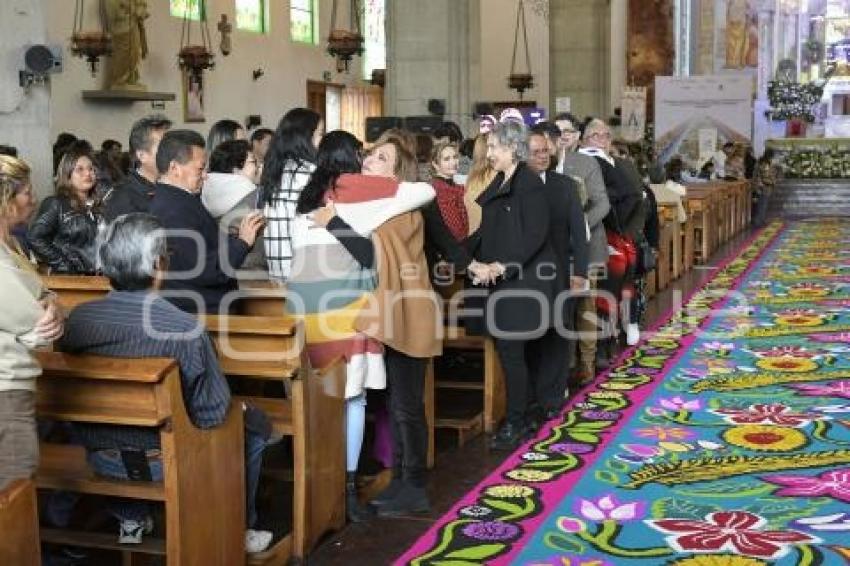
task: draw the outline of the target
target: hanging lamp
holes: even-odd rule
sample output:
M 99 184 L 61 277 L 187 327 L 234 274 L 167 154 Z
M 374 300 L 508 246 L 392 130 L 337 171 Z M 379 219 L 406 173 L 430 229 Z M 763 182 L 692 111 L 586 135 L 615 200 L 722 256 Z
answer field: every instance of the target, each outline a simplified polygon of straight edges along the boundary
M 200 76 L 204 70 L 214 68 L 214 57 L 211 38 L 206 17 L 205 0 L 196 0 L 199 7 L 199 15 L 198 26 L 200 33 L 200 44 L 192 44 L 192 35 L 191 2 L 187 4 L 182 23 L 179 57 L 179 67 L 195 76 Z
M 517 91 L 521 101 L 524 92 L 534 86 L 534 78 L 531 72 L 531 65 L 523 0 L 519 0 L 518 4 L 515 34 L 511 66 L 511 71 L 508 80 L 509 88 Z M 522 28 L 523 40 L 525 49 L 526 65 L 527 72 L 523 73 L 518 73 L 516 69 L 516 63 L 520 25 Z
M 336 69 L 338 73 L 349 72 L 350 63 L 354 55 L 362 55 L 364 51 L 364 44 L 365 40 L 361 32 L 359 0 L 350 0 L 350 20 L 349 29 L 342 29 L 337 27 L 337 10 L 339 0 L 333 0 L 330 31 L 327 43 L 327 52 L 336 59 Z
M 74 11 L 74 21 L 70 44 L 72 54 L 85 59 L 90 67 L 92 76 L 96 75 L 100 57 L 111 54 L 112 50 L 112 36 L 105 27 L 106 20 L 102 4 L 98 2 L 100 8 L 99 12 L 100 30 L 83 30 L 86 0 L 76 0 Z

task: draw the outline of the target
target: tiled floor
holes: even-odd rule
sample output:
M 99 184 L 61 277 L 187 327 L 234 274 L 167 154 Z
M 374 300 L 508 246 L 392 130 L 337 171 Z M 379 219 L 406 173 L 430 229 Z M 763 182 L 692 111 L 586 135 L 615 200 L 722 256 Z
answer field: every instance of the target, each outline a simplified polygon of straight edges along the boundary
M 322 543 L 309 559 L 311 566 L 345 565 L 350 566 L 378 566 L 390 563 L 420 537 L 435 520 L 448 510 L 454 502 L 492 471 L 503 460 L 504 454 L 488 453 L 484 437 L 478 437 L 460 449 L 456 448 L 451 438 L 438 435 L 438 449 L 435 468 L 430 476 L 431 513 L 423 516 L 388 520 L 376 519 L 369 523 L 348 525 L 343 530 Z M 737 249 L 751 234 L 743 234 L 719 250 L 706 266 L 699 266 L 671 284 L 669 288 L 649 302 L 645 324 L 650 327 L 656 320 L 680 304 L 685 296 L 713 275 L 716 265 Z

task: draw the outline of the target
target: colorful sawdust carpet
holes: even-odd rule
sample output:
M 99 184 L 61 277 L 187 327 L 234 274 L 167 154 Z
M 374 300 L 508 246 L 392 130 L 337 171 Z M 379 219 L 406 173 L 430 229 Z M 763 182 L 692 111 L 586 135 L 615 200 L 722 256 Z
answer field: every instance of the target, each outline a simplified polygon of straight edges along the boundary
M 560 566 L 657 565 L 684 566 L 837 565 L 850 563 L 850 248 L 850 220 L 773 224 L 753 238 L 647 340 L 618 361 L 614 370 L 580 395 L 564 413 L 467 495 L 398 561 L 416 565 L 467 566 L 481 563 Z

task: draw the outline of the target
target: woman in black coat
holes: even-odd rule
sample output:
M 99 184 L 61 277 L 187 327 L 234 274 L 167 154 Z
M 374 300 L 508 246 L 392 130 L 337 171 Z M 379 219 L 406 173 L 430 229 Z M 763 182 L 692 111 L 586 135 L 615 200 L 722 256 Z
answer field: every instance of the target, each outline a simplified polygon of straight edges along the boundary
M 56 195 L 46 198 L 42 203 L 29 228 L 28 237 L 29 243 L 39 262 L 46 265 L 52 272 L 76 274 L 93 274 L 96 269 L 95 253 L 98 225 L 101 218 L 94 192 L 97 182 L 97 174 L 90 153 L 84 149 L 71 149 L 62 157 L 57 171 Z
M 530 429 L 527 416 L 530 355 L 526 354 L 528 345 L 543 336 L 553 324 L 553 307 L 558 288 L 557 260 L 548 237 L 550 219 L 545 189 L 541 178 L 521 162 L 528 157 L 528 130 L 522 123 L 510 121 L 496 126 L 488 136 L 488 158 L 498 174 L 477 200 L 482 209 L 482 225 L 469 239 L 470 249 L 477 260 L 490 265 L 491 272 L 485 283 L 489 283 L 485 319 L 488 334 L 493 336 L 506 377 L 507 399 L 507 420 L 491 440 L 491 449 L 511 449 L 517 446 Z

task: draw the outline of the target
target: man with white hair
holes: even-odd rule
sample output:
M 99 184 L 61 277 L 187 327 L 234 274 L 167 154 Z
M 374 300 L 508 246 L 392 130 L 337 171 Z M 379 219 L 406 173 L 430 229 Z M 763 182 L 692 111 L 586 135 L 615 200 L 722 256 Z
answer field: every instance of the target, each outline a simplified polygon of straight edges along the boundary
M 202 430 L 222 425 L 231 407 L 231 394 L 211 340 L 207 333 L 198 329 L 198 318 L 180 310 L 156 294 L 167 268 L 167 246 L 163 225 L 149 214 L 134 213 L 119 217 L 106 228 L 98 254 L 102 270 L 114 289 L 105 298 L 80 305 L 71 312 L 66 325 L 67 332 L 59 344 L 62 351 L 125 358 L 161 357 L 173 358 L 179 366 L 187 411 L 194 425 Z M 89 454 L 89 461 L 99 474 L 116 479 L 162 481 L 163 475 L 159 435 L 155 429 L 79 423 L 74 428 Z M 247 553 L 264 551 L 272 540 L 272 532 L 250 529 L 257 520 L 255 500 L 263 454 L 271 429 L 267 417 L 257 409 L 245 407 L 245 468 L 247 529 L 245 538 Z M 144 532 L 149 532 L 150 522 L 147 503 L 135 501 L 122 501 L 109 507 L 120 523 L 119 543 L 140 543 Z
M 623 256 L 615 259 L 624 261 L 609 262 L 608 277 L 601 287 L 612 293 L 619 301 L 623 296 L 623 291 L 631 289 L 635 274 L 636 265 L 635 244 L 641 236 L 645 220 L 642 185 L 633 164 L 626 159 L 617 159 L 611 155 L 612 132 L 604 121 L 594 118 L 586 126 L 582 137 L 583 146 L 579 151 L 584 154 L 595 158 L 600 167 L 611 207 L 609 213 L 603 221 L 609 234 L 609 244 L 613 241 L 623 243 L 623 249 L 614 249 L 617 254 Z M 597 347 L 597 366 L 606 367 L 610 363 L 612 342 L 604 339 L 601 348 Z M 634 345 L 639 341 L 639 329 L 637 323 L 626 323 L 627 344 Z M 612 321 L 616 320 L 618 313 L 608 313 Z M 612 234 L 619 238 L 612 238 Z

